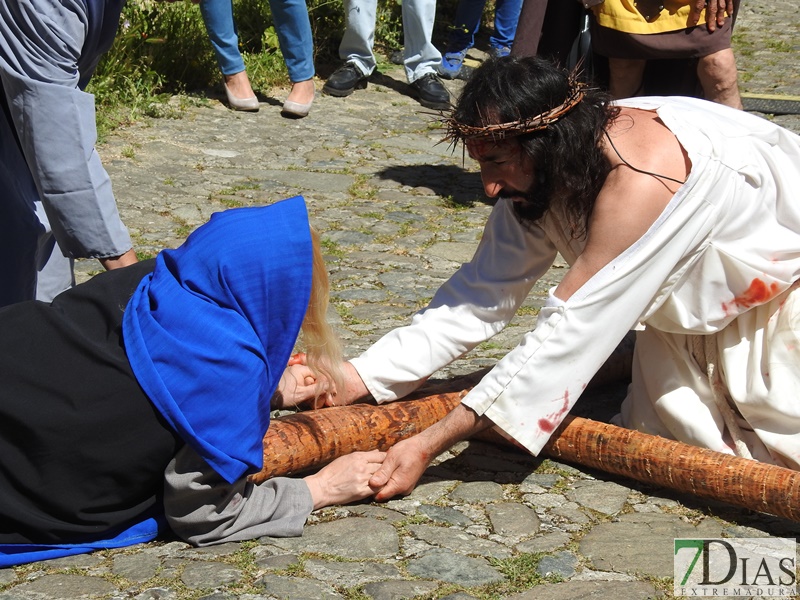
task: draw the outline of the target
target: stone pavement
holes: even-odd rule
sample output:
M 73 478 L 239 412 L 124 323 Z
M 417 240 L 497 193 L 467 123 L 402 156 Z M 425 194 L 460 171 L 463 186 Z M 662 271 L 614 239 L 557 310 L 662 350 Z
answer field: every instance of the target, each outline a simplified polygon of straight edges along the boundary
M 513 598 L 531 600 L 590 598 L 638 599 L 672 596 L 672 538 L 798 536 L 800 524 L 694 498 L 588 469 L 529 456 L 480 442 L 462 442 L 438 458 L 412 496 L 384 503 L 327 508 L 313 514 L 301 539 L 264 539 L 197 550 L 171 538 L 130 548 L 0 570 L 0 600 L 85 598 L 192 599 L 332 598 L 390 600 L 406 598 Z M 489 210 L 474 163 L 439 143 L 440 131 L 409 93 L 399 69 L 393 66 L 347 100 L 319 96 L 308 119 L 293 121 L 278 116 L 285 89 L 265 98 L 259 114 L 232 113 L 215 100 L 199 103 L 175 97 L 171 109 L 179 118 L 148 119 L 114 135 L 100 150 L 138 250 L 146 254 L 177 245 L 216 210 L 269 203 L 298 193 L 306 196 L 313 224 L 322 232 L 334 288 L 332 317 L 350 356 L 366 348 L 383 333 L 403 323 L 474 250 Z M 748 0 L 742 5 L 737 41 L 743 91 L 799 96 L 798 25 L 794 0 Z M 505 331 L 435 377 L 469 373 L 494 363 L 530 328 L 547 289 L 560 279 L 564 266 L 560 263 L 537 285 L 519 315 Z M 612 410 L 625 390 L 613 386 L 582 398 L 578 410 L 590 415 L 597 406 Z M 775 117 L 775 121 L 800 132 L 798 116 Z M 97 264 L 89 261 L 80 264 L 81 278 L 90 277 Z M 460 82 L 447 82 L 455 94 Z

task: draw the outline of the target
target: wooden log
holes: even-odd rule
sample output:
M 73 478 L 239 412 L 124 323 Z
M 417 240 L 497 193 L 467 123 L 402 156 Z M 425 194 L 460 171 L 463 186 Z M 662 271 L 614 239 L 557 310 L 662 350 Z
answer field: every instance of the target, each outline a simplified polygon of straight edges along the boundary
M 428 394 L 379 406 L 372 404 L 356 404 L 344 407 L 333 407 L 288 415 L 272 421 L 264 439 L 264 467 L 260 472 L 250 476 L 249 480 L 258 483 L 275 476 L 293 474 L 324 465 L 338 457 L 351 452 L 376 449 L 387 450 L 396 443 L 418 433 L 442 418 L 456 406 L 479 378 L 479 373 L 438 388 L 429 389 Z
M 704 498 L 717 500 L 741 507 L 800 521 L 800 472 L 750 459 L 742 458 L 591 420 L 569 415 L 555 431 L 542 451 L 544 455 Z
M 677 491 L 791 519 L 800 522 L 800 472 L 728 455 L 600 422 L 569 415 L 556 430 L 542 451 L 542 455 L 612 473 Z M 479 376 L 475 374 L 469 378 L 453 380 L 449 386 L 419 398 L 381 405 L 363 404 L 298 413 L 273 421 L 264 439 L 265 468 L 249 478 L 255 482 L 261 482 L 271 477 L 296 473 L 321 466 L 346 453 L 376 449 L 386 450 L 397 442 L 418 433 L 439 420 L 457 405 Z M 480 438 L 511 444 L 508 440 L 495 433 Z

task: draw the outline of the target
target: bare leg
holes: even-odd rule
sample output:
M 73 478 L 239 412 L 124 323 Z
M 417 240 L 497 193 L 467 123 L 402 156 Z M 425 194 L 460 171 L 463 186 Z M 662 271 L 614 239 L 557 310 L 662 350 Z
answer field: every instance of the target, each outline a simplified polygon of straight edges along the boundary
M 366 498 L 373 495 L 377 490 L 369 487 L 369 480 L 383 463 L 387 453 L 376 450 L 368 452 L 357 452 L 339 457 L 318 472 L 304 478 L 310 490 L 315 509 L 321 508 L 335 504 L 345 504 Z
M 255 96 L 248 77 L 246 71 L 240 71 L 242 72 L 224 76 L 225 83 L 231 93 L 238 99 L 244 99 L 251 98 Z
M 313 79 L 308 79 L 308 80 L 297 82 L 293 82 L 291 90 L 287 98 L 287 100 L 301 104 L 309 104 L 314 100 L 315 94 L 315 88 Z
M 706 99 L 741 110 L 743 107 L 738 87 L 736 63 L 733 50 L 728 48 L 699 59 L 697 70 L 698 76 Z
M 629 59 L 609 58 L 609 92 L 616 99 L 632 97 L 640 93 L 646 61 L 638 59 Z

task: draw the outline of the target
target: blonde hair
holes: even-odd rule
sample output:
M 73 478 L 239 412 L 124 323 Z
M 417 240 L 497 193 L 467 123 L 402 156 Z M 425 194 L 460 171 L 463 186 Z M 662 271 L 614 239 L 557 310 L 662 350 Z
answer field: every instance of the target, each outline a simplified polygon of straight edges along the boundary
M 326 319 L 329 302 L 329 279 L 321 249 L 319 233 L 311 226 L 312 256 L 312 277 L 309 304 L 301 327 L 302 339 L 308 366 L 314 373 L 317 379 L 316 397 L 318 397 L 330 388 L 326 386 L 326 382 L 336 390 L 344 392 L 344 379 L 341 367 L 342 351 L 340 340 Z

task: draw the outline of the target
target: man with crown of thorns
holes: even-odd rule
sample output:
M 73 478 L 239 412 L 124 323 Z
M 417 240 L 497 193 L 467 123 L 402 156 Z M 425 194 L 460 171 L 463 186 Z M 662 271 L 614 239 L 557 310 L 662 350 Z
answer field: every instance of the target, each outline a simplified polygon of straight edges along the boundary
M 380 403 L 406 396 L 436 371 L 503 329 L 559 252 L 571 267 L 551 291 L 533 329 L 465 397 L 445 418 L 418 434 L 393 446 L 370 482 L 379 500 L 410 492 L 432 459 L 458 441 L 494 425 L 536 455 L 600 368 L 630 330 L 636 330 L 631 382 L 617 421 L 624 426 L 697 446 L 800 470 L 800 137 L 762 118 L 698 99 L 655 97 L 610 102 L 608 96 L 579 82 L 576 76 L 540 59 L 512 57 L 488 60 L 467 83 L 454 111 L 444 119 L 447 141 L 463 144 L 479 165 L 486 195 L 497 199 L 474 258 L 455 273 L 408 325 L 391 331 L 361 355 L 346 363 L 347 386 L 328 401 L 343 405 L 370 394 Z

